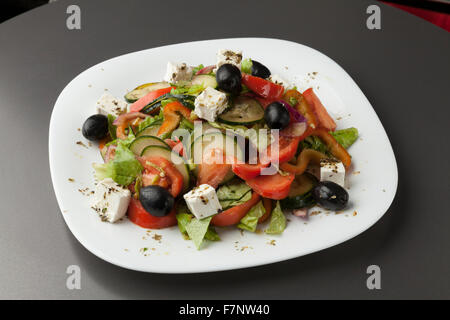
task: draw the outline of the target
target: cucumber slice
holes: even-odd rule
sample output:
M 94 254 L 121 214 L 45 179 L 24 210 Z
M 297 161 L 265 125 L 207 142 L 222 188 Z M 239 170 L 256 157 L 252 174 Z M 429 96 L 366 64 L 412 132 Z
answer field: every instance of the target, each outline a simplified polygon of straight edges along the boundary
M 134 141 L 130 144 L 129 148 L 131 151 L 137 155 L 141 155 L 142 151 L 148 146 L 161 146 L 170 149 L 170 147 L 161 139 L 157 137 L 153 136 L 150 136 L 142 135 L 133 140 Z
M 195 75 L 191 81 L 192 86 L 193 85 L 201 85 L 205 88 L 208 87 L 217 88 L 218 85 L 215 77 L 211 75 Z
M 148 146 L 142 151 L 141 156 L 156 157 L 162 157 L 172 162 L 176 169 L 180 172 L 183 177 L 183 191 L 187 191 L 189 189 L 190 179 L 188 167 L 184 159 L 182 158 L 174 152 L 162 146 L 152 145 Z
M 161 125 L 161 123 L 156 123 L 156 122 L 146 127 L 137 133 L 137 137 L 144 136 L 157 136 L 157 133 Z
M 314 198 L 312 194 L 312 189 L 317 185 L 318 181 L 316 177 L 308 173 L 304 173 L 304 174 L 297 176 L 294 180 L 291 185 L 290 190 L 288 197 L 280 201 L 281 206 L 286 209 L 298 209 L 311 206 L 315 204 Z
M 264 117 L 264 110 L 260 103 L 254 99 L 248 97 L 240 96 L 233 101 L 232 107 L 228 109 L 223 113 L 219 115 L 218 120 L 224 123 L 234 125 L 248 125 L 256 123 L 261 121 Z
M 170 84 L 166 82 L 157 82 L 155 83 L 148 83 L 141 85 L 129 92 L 124 96 L 125 100 L 129 103 L 133 103 L 149 93 L 150 92 L 155 91 L 161 89 L 170 87 Z

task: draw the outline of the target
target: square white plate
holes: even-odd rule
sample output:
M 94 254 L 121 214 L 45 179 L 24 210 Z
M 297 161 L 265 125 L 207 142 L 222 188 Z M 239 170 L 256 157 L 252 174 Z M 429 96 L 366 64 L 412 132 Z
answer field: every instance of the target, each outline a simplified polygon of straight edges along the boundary
M 49 133 L 49 153 L 52 181 L 62 214 L 70 230 L 83 246 L 102 259 L 122 267 L 140 271 L 166 273 L 188 273 L 218 271 L 256 266 L 294 258 L 324 249 L 341 243 L 363 232 L 379 220 L 388 209 L 396 193 L 398 175 L 395 157 L 386 133 L 371 105 L 351 77 L 335 62 L 323 54 L 304 45 L 282 40 L 259 38 L 237 38 L 194 42 L 172 45 L 131 53 L 108 60 L 90 68 L 79 75 L 67 85 L 58 98 L 51 117 Z M 87 117 L 95 112 L 95 102 L 106 90 L 118 97 L 122 97 L 126 92 L 143 83 L 162 80 L 168 61 L 183 61 L 191 65 L 214 64 L 217 50 L 224 48 L 243 50 L 244 57 L 250 57 L 265 64 L 272 72 L 294 84 L 302 91 L 309 87 L 313 87 L 332 116 L 337 120 L 338 128 L 357 127 L 361 138 L 348 150 L 353 158 L 353 164 L 347 176 L 351 204 L 347 210 L 339 214 L 323 212 L 312 216 L 306 221 L 291 215 L 285 232 L 279 236 L 269 236 L 263 233 L 240 232 L 234 228 L 217 229 L 222 240 L 218 242 L 207 242 L 201 251 L 196 250 L 192 242 L 183 239 L 177 227 L 148 232 L 127 220 L 114 224 L 101 222 L 97 215 L 90 207 L 89 191 L 94 187 L 92 163 L 102 161 L 96 145 L 89 146 L 79 130 Z M 75 143 L 80 140 L 85 146 Z

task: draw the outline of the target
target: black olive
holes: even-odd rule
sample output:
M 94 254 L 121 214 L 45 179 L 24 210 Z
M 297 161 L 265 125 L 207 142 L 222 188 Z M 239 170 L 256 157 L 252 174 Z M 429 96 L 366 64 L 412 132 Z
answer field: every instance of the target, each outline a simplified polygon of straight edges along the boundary
M 318 204 L 325 209 L 334 211 L 338 211 L 344 209 L 348 202 L 349 197 L 348 193 L 344 188 L 337 184 L 333 182 L 329 181 L 322 181 L 314 188 L 313 193 L 315 199 Z
M 147 212 L 153 216 L 160 217 L 165 216 L 170 213 L 174 205 L 174 197 L 165 189 L 159 186 L 153 185 L 140 188 L 139 199 L 142 205 Z
M 218 68 L 216 74 L 216 78 L 219 88 L 229 93 L 236 95 L 240 93 L 242 89 L 241 80 L 241 73 L 239 69 L 235 66 L 231 64 L 224 64 Z
M 266 79 L 270 77 L 271 75 L 271 73 L 269 69 L 258 61 L 252 60 L 252 63 L 251 72 L 253 76 L 260 77 L 264 79 Z
M 290 115 L 288 111 L 284 105 L 279 102 L 274 102 L 269 104 L 265 110 L 264 114 L 264 118 L 269 128 L 274 129 L 282 129 L 289 125 L 290 119 Z
M 85 138 L 91 141 L 97 141 L 103 139 L 108 133 L 108 119 L 105 115 L 99 114 L 95 114 L 97 115 L 90 116 L 84 123 L 82 127 L 82 133 Z

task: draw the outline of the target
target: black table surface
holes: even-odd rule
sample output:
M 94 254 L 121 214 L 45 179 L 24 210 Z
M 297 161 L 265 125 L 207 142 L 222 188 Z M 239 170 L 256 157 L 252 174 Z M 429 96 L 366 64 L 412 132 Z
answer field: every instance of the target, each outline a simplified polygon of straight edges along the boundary
M 1 201 L 0 246 L 0 298 L 77 298 L 222 299 L 397 298 L 450 298 L 450 216 L 446 204 L 449 194 L 449 163 L 448 130 L 450 111 L 450 34 L 418 18 L 377 2 L 360 0 L 348 1 L 323 0 L 299 1 L 236 1 L 223 3 L 210 1 L 176 1 L 62 0 L 23 14 L 0 25 L 0 130 L 2 141 L 0 161 L 0 197 Z M 48 126 L 52 109 L 58 95 L 71 79 L 87 68 L 109 58 L 138 50 L 182 42 L 231 37 L 265 37 L 285 39 L 304 44 L 321 51 L 336 61 L 352 76 L 373 105 L 389 136 L 398 162 L 399 182 L 396 198 L 385 216 L 370 229 L 352 240 L 327 250 L 284 262 L 249 269 L 203 274 L 181 275 L 146 274 L 123 269 L 103 261 L 87 251 L 72 235 L 62 219 L 51 184 L 48 160 Z M 375 3 L 381 7 L 381 30 L 370 30 L 366 27 L 367 7 Z M 81 7 L 81 30 L 68 30 L 66 9 L 71 3 Z M 67 290 L 66 285 L 68 265 L 78 265 L 81 269 L 81 290 Z M 366 268 L 374 264 L 381 267 L 381 290 L 368 290 Z

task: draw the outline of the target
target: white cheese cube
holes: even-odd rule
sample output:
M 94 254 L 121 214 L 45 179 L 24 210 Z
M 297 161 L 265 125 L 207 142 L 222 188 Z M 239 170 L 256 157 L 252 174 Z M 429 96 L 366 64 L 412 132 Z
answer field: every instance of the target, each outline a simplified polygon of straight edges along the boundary
M 164 78 L 165 81 L 171 83 L 176 83 L 182 81 L 190 81 L 193 75 L 192 69 L 193 68 L 188 66 L 184 63 L 168 62 L 167 67 L 166 74 Z
M 320 181 L 331 181 L 345 188 L 345 168 L 342 162 L 337 160 L 329 159 L 322 159 L 320 162 Z
M 211 186 L 207 184 L 202 184 L 184 195 L 184 198 L 189 209 L 194 215 L 198 219 L 202 219 L 216 214 L 220 212 L 222 208 L 219 202 L 215 189 Z
M 124 188 L 119 185 L 109 178 L 107 178 L 99 182 L 96 187 L 93 197 L 92 207 L 99 215 L 102 221 L 107 221 L 113 223 L 124 217 L 127 211 L 131 196 L 130 190 Z
M 289 82 L 285 80 L 278 75 L 274 74 L 269 77 L 269 81 L 270 81 L 276 84 L 281 85 L 287 89 L 291 86 Z
M 239 68 L 239 71 L 241 69 L 242 55 L 242 51 L 234 51 L 226 49 L 223 49 L 218 51 L 217 56 L 216 70 L 221 66 L 224 64 L 230 64 L 234 65 Z
M 116 98 L 110 94 L 109 93 L 105 93 L 97 102 L 96 106 L 98 114 L 102 114 L 106 116 L 109 114 L 113 115 L 115 117 L 127 112 L 127 110 L 128 104 L 124 101 Z
M 210 87 L 208 87 L 195 99 L 194 103 L 195 107 L 194 112 L 197 116 L 203 119 L 213 122 L 216 120 L 217 116 L 223 112 L 227 108 L 228 104 L 227 98 L 226 94 Z

